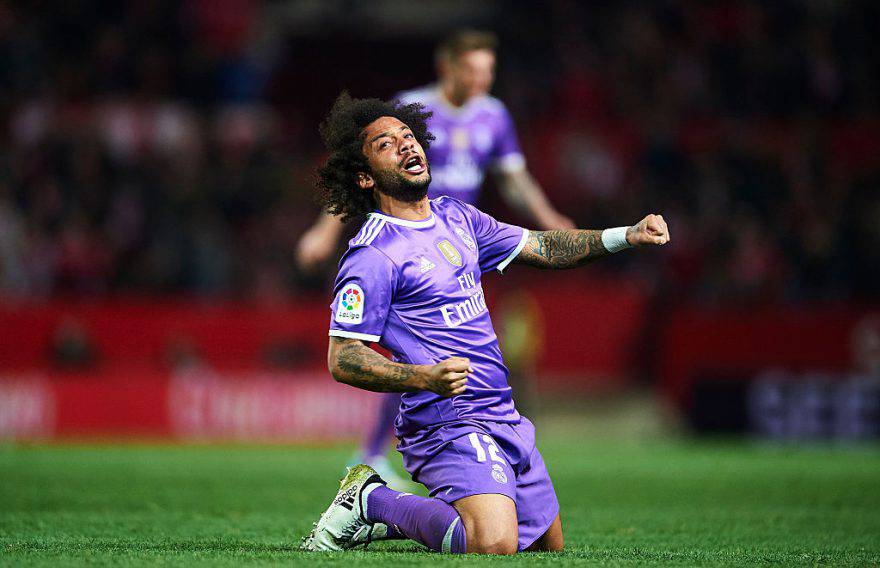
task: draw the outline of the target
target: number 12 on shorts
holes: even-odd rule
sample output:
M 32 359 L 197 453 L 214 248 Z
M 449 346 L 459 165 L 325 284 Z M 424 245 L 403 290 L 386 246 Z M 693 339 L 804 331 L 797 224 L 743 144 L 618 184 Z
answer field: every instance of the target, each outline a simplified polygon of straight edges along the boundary
M 486 444 L 486 448 L 484 449 L 476 432 L 472 432 L 468 437 L 476 452 L 476 457 L 478 462 L 485 462 L 487 458 L 487 452 L 492 461 L 503 463 L 507 463 L 498 454 L 498 450 L 492 438 L 486 434 L 482 435 L 482 439 Z

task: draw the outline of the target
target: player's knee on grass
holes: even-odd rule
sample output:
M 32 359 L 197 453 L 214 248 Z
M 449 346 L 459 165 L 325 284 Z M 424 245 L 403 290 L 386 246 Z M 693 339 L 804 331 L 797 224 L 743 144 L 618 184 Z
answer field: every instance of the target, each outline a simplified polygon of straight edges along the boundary
M 490 518 L 480 519 L 469 518 L 463 521 L 465 528 L 467 547 L 467 553 L 508 555 L 516 553 L 518 548 L 518 533 L 516 524 L 500 525 Z
M 453 504 L 459 513 L 465 530 L 468 553 L 494 554 L 513 554 L 517 552 L 518 546 L 518 527 L 515 503 L 508 497 L 498 494 L 484 494 L 467 497 L 459 500 Z

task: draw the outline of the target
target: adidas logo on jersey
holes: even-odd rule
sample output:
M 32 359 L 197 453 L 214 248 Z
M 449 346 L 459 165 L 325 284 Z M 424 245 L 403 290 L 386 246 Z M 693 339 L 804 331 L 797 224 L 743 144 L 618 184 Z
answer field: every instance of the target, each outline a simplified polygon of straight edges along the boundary
M 422 255 L 420 265 L 420 272 L 425 273 L 435 268 L 437 266 L 428 259 Z

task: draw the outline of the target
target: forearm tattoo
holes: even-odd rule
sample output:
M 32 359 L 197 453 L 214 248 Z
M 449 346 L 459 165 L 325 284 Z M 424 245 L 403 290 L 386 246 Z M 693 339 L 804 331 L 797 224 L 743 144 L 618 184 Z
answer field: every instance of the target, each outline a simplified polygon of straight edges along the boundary
M 518 263 L 541 268 L 563 269 L 581 266 L 609 254 L 602 243 L 601 230 L 553 230 L 551 231 L 530 231 L 526 244 L 515 260 Z
M 368 347 L 358 340 L 345 338 L 331 337 L 331 352 L 334 359 L 334 377 L 341 382 L 360 388 L 376 392 L 406 392 L 416 390 L 410 382 L 417 374 L 415 366 L 397 363 L 391 361 Z

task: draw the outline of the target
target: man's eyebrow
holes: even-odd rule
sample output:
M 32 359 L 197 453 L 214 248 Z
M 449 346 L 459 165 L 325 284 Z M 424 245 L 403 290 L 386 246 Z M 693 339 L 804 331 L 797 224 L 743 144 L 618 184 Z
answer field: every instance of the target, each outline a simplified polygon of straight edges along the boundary
M 390 136 L 390 133 L 386 131 L 386 132 L 381 133 L 376 136 L 369 141 L 369 143 L 372 143 L 378 140 L 383 137 Z M 409 130 L 409 126 L 404 125 L 398 129 L 398 131 L 407 130 Z

